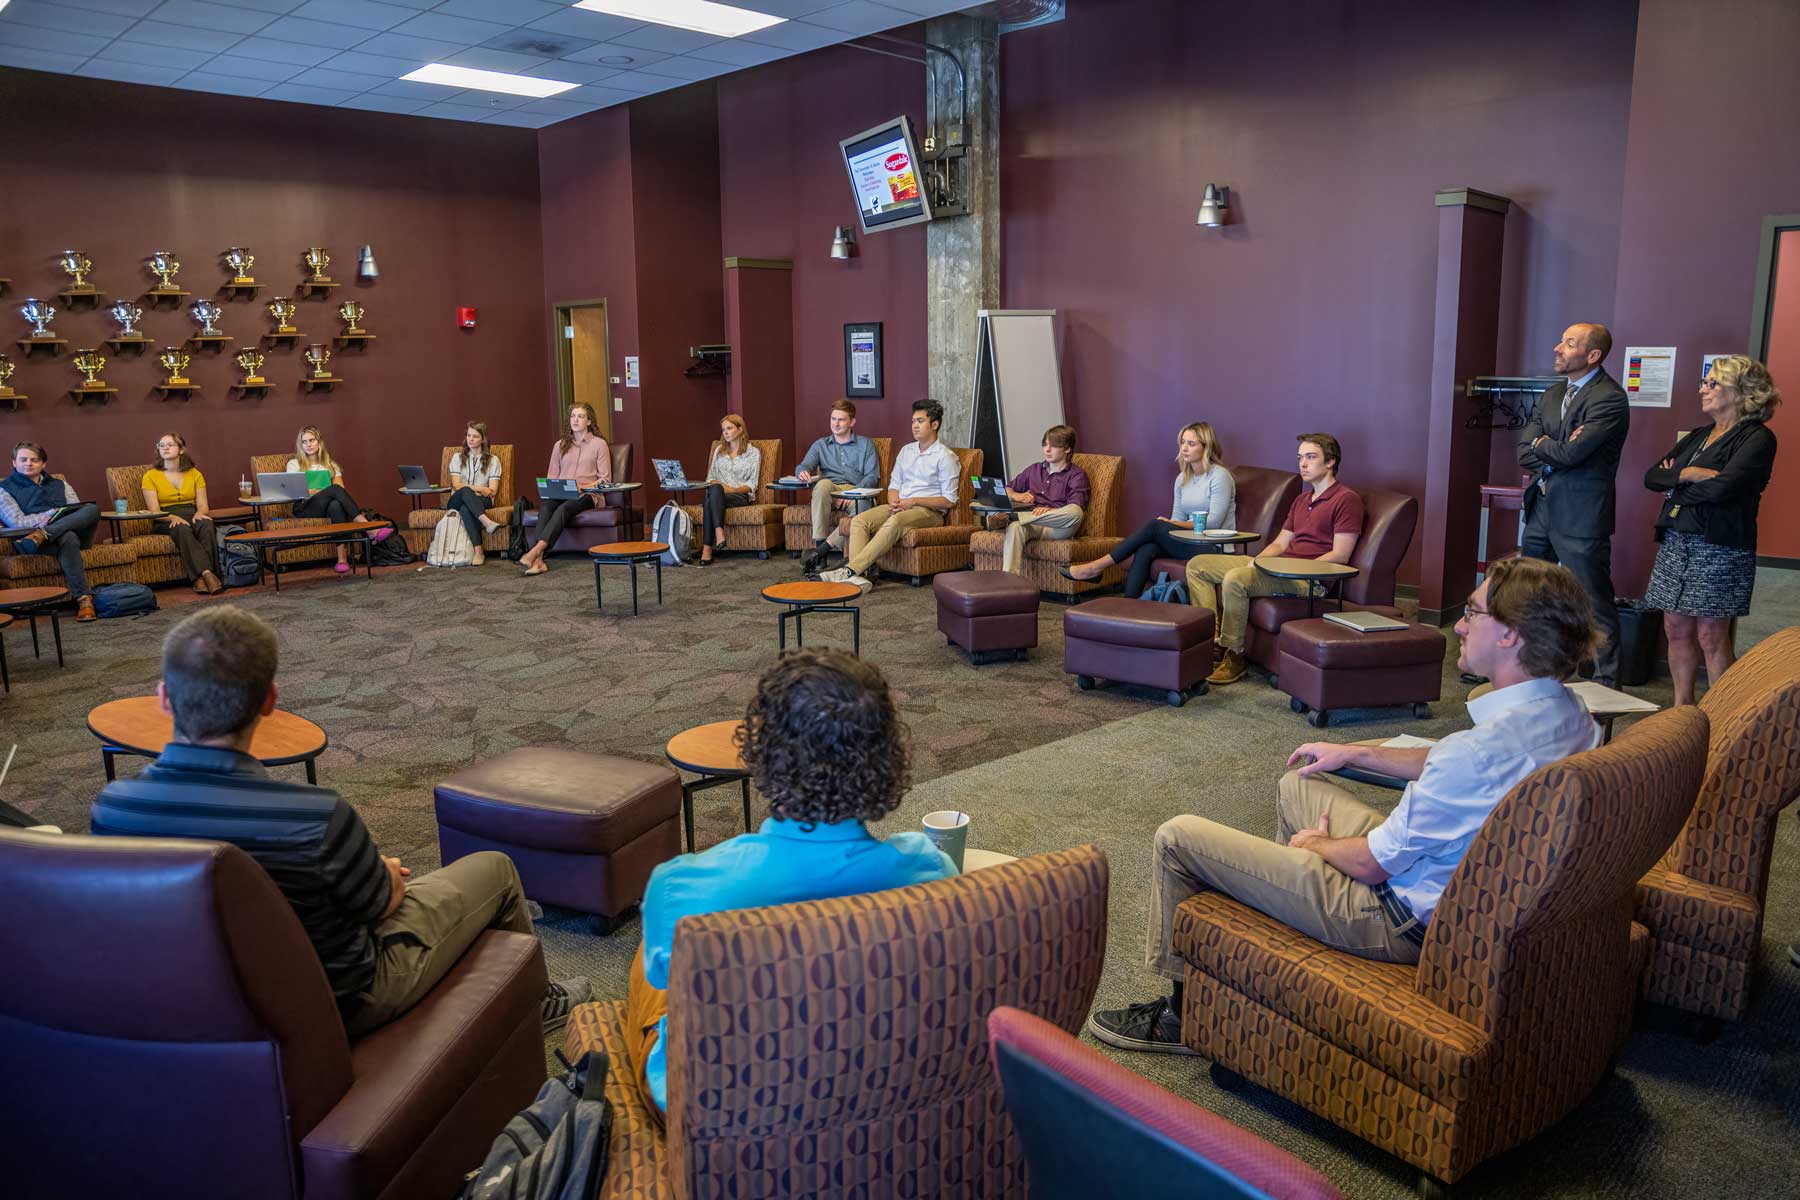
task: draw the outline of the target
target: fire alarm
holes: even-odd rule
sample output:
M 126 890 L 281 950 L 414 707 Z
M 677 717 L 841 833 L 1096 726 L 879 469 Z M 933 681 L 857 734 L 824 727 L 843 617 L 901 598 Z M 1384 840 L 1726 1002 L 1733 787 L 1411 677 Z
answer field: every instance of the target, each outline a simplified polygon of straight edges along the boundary
M 477 324 L 477 310 L 473 307 L 457 307 L 457 323 L 460 328 L 475 328 Z

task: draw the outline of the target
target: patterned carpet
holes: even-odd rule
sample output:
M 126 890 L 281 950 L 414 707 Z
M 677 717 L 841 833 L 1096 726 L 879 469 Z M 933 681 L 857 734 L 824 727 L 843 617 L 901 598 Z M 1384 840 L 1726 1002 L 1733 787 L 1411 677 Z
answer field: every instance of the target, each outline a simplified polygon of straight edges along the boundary
M 631 618 L 625 571 L 608 569 L 606 613 L 597 613 L 588 564 L 563 558 L 548 576 L 523 580 L 508 563 L 451 572 L 393 567 L 371 582 L 314 572 L 229 597 L 271 621 L 282 638 L 281 702 L 330 732 L 319 778 L 357 804 L 382 847 L 420 870 L 438 863 L 430 785 L 469 762 L 521 745 L 552 745 L 661 761 L 661 745 L 682 728 L 737 715 L 775 651 L 776 607 L 759 599 L 761 586 L 797 577 L 791 562 L 737 557 L 709 569 L 664 570 L 665 605 L 656 607 L 653 577 L 641 576 L 643 616 Z M 913 828 L 928 810 L 954 806 L 974 813 L 970 843 L 1019 855 L 1092 840 L 1108 852 L 1112 873 L 1108 959 L 1098 1001 L 1106 1006 L 1146 999 L 1158 985 L 1141 967 L 1152 831 L 1173 812 L 1197 811 L 1262 834 L 1273 831 L 1273 782 L 1293 745 L 1317 736 L 1343 741 L 1402 732 L 1441 734 L 1466 725 L 1451 647 L 1443 700 L 1427 722 L 1383 710 L 1320 734 L 1292 715 L 1282 694 L 1251 680 L 1169 710 L 1156 694 L 1127 688 L 1080 693 L 1060 671 L 1062 606 L 1045 602 L 1031 660 L 973 669 L 937 635 L 930 592 L 888 583 L 863 600 L 863 653 L 887 673 L 913 734 L 915 790 L 884 828 Z M 1464 1197 L 1789 1195 L 1800 1172 L 1800 972 L 1787 965 L 1787 944 L 1800 939 L 1800 822 L 1782 821 L 1765 930 L 1763 978 L 1750 1018 L 1704 1048 L 1672 1033 L 1645 1029 L 1631 1040 L 1617 1076 L 1568 1119 L 1533 1143 L 1480 1167 L 1458 1190 Z M 5 635 L 14 691 L 0 702 L 0 758 L 15 739 L 19 754 L 0 796 L 71 831 L 85 831 L 87 807 L 103 781 L 99 753 L 83 717 L 98 702 L 153 691 L 161 636 L 194 598 L 178 589 L 161 590 L 164 611 L 139 619 L 63 625 L 69 666 L 31 657 L 29 636 L 17 625 Z M 1225 1095 L 1211 1086 L 1202 1060 L 1120 1055 L 1134 1069 L 1294 1151 L 1356 1198 L 1409 1195 L 1410 1170 L 1268 1093 Z M 609 938 L 592 935 L 584 918 L 553 910 L 541 926 L 552 976 L 588 975 L 598 997 L 622 997 L 639 926 L 631 921 Z M 1760 589 L 1744 638 L 1800 620 L 1800 590 L 1781 572 Z M 702 847 L 739 832 L 735 788 L 699 794 L 696 821 Z M 823 616 L 808 625 L 814 644 L 849 645 L 848 618 Z M 1666 681 L 1638 690 L 1661 703 L 1670 698 Z

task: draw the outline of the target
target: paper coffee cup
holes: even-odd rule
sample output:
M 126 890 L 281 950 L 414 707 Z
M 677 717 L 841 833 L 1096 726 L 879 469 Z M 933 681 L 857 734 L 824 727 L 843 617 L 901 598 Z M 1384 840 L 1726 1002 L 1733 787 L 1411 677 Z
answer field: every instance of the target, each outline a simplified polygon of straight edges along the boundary
M 923 818 L 924 832 L 942 852 L 951 858 L 958 871 L 962 872 L 969 824 L 969 814 L 961 811 L 944 810 L 930 813 Z

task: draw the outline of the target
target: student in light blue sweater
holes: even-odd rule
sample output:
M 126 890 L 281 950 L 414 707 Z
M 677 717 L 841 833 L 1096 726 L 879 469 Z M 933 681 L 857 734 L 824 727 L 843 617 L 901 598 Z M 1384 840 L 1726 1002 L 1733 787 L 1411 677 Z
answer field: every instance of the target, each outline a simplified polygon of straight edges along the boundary
M 1175 530 L 1236 529 L 1235 482 L 1224 462 L 1223 448 L 1209 422 L 1187 424 L 1180 432 L 1170 517 L 1156 517 L 1120 543 L 1106 556 L 1084 563 L 1071 565 L 1062 574 L 1075 580 L 1092 581 L 1113 565 L 1130 561 L 1123 595 L 1133 599 L 1147 587 L 1152 562 L 1159 557 L 1186 560 L 1199 553 L 1215 553 L 1231 549 L 1192 542 L 1171 536 Z

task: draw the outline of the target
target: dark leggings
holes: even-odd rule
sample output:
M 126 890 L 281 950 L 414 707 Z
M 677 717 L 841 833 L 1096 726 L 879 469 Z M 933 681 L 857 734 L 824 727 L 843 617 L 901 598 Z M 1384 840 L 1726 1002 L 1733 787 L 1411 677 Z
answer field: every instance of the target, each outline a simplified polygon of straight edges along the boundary
M 81 551 L 93 545 L 99 520 L 99 507 L 91 502 L 82 502 L 74 510 L 59 517 L 43 527 L 44 540 L 37 553 L 57 556 L 63 571 L 65 584 L 74 598 L 90 595 L 91 590 L 86 581 Z M 16 538 L 13 543 L 16 553 L 22 549 Z
M 1158 558 L 1174 558 L 1185 561 L 1201 553 L 1216 553 L 1219 548 L 1184 541 L 1171 536 L 1176 527 L 1161 519 L 1153 519 L 1119 544 L 1107 555 L 1117 564 L 1129 558 L 1131 563 L 1122 594 L 1129 598 L 1137 598 L 1148 585 L 1152 562 Z
M 194 505 L 171 505 L 162 511 L 185 519 L 186 525 L 177 525 L 172 522 L 159 523 L 157 529 L 170 537 L 189 581 L 198 580 L 206 571 L 215 571 L 214 552 L 215 541 L 213 523 L 210 519 L 196 518 Z
M 750 503 L 750 495 L 740 493 L 727 493 L 719 483 L 707 484 L 703 500 L 703 546 L 714 545 L 716 531 L 724 525 L 724 509 L 746 506 Z
M 296 504 L 293 510 L 295 516 L 305 518 L 324 518 L 329 521 L 339 523 L 356 521 L 362 510 L 342 485 L 332 484 Z
M 540 501 L 536 540 L 544 543 L 547 554 L 553 550 L 567 523 L 572 517 L 595 506 L 595 496 L 585 494 L 573 500 L 546 500 Z
M 456 490 L 449 499 L 447 507 L 458 515 L 474 546 L 481 546 L 484 532 L 478 518 L 487 511 L 488 500 L 466 486 Z

